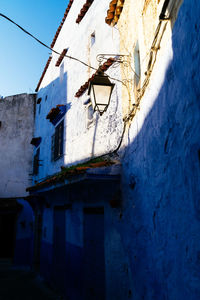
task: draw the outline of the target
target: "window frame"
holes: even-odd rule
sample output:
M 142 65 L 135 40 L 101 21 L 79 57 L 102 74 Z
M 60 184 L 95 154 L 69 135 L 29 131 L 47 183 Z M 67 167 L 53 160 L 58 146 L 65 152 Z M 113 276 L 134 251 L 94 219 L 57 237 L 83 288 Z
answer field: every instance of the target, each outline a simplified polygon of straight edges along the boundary
M 51 161 L 55 161 L 62 157 L 64 153 L 64 119 L 55 127 L 55 129 L 54 133 L 51 137 Z

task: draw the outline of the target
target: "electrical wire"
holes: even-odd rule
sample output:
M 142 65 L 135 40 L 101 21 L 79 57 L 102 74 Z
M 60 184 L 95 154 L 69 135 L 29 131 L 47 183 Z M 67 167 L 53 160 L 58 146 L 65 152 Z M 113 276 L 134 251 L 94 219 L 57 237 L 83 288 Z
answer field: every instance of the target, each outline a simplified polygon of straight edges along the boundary
M 1 13 L 0 12 L 0 17 L 2 17 L 4 18 L 16 26 L 25 33 L 35 40 L 43 46 L 55 53 L 55 54 L 60 55 L 62 54 L 50 47 L 46 44 L 37 38 L 21 26 L 5 15 Z M 79 59 L 65 54 L 64 57 L 65 57 L 78 62 L 84 65 L 85 66 L 90 68 L 96 71 L 98 71 L 98 69 L 93 67 L 94 66 L 89 65 L 83 61 L 82 61 Z M 124 83 L 120 80 L 116 78 L 114 78 L 105 73 L 110 79 L 117 81 L 123 84 Z
M 45 47 L 58 55 L 62 54 L 58 52 L 41 41 L 21 26 L 12 20 L 8 17 L 1 13 L 0 12 L 0 16 L 4 18 L 10 22 L 15 25 L 25 33 L 34 39 L 39 43 Z M 116 149 L 113 151 L 103 155 L 102 156 L 108 155 L 112 153 L 118 154 L 117 153 L 121 146 L 126 129 L 127 122 L 134 117 L 132 115 L 135 110 L 136 107 L 140 107 L 138 102 L 129 113 L 129 114 L 123 121 L 124 124 L 120 141 Z M 150 53 L 152 51 L 158 39 L 158 37 L 161 27 L 162 21 L 160 21 L 156 29 L 156 30 Z M 70 59 L 71 59 L 80 63 L 96 71 L 98 71 L 99 70 L 91 66 L 77 58 L 67 55 L 63 56 Z M 145 90 L 145 87 L 148 85 L 151 72 L 147 75 L 147 77 L 141 89 L 142 91 L 138 100 L 140 100 L 144 94 Z M 123 84 L 124 84 L 124 82 L 118 79 L 112 77 L 108 75 L 109 78 L 113 80 L 117 81 Z M 154 66 L 156 58 L 156 54 L 153 63 L 151 59 L 150 58 L 149 65 L 149 70 L 150 68 L 150 64 L 151 66 L 153 65 Z M 161 42 L 163 33 L 164 33 L 166 26 L 165 27 L 161 36 L 159 43 Z M 157 55 L 157 50 L 156 53 Z
M 0 12 L 0 16 L 4 18 L 10 22 L 15 25 L 25 33 L 34 39 L 39 43 L 48 49 L 55 53 L 59 55 L 60 55 L 62 54 L 58 52 L 44 43 L 29 32 L 21 26 L 8 17 L 1 13 Z M 97 69 L 80 60 L 77 58 L 67 55 L 64 56 L 68 58 L 76 61 L 96 71 L 97 71 Z

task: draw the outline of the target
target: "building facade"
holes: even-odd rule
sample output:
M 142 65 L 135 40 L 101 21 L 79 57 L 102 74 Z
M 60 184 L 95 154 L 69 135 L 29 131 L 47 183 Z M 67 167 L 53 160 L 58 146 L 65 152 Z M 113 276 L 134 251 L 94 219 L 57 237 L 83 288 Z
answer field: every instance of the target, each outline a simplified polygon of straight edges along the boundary
M 197 52 L 199 39 L 198 2 L 168 0 L 150 1 L 117 0 L 109 1 L 81 1 L 71 0 L 51 45 L 53 49 L 37 87 L 37 101 L 34 139 L 33 184 L 27 189 L 31 195 L 29 201 L 36 211 L 34 258 L 38 265 L 42 275 L 70 299 L 192 299 L 198 299 L 200 295 L 198 265 L 199 267 L 199 181 L 200 177 L 199 162 L 199 84 L 198 67 L 200 58 Z M 88 88 L 99 66 L 115 84 L 108 109 L 101 115 L 92 108 Z M 100 66 L 96 57 L 101 61 Z
M 23 198 L 29 196 L 25 188 L 30 184 L 32 169 L 32 162 L 33 148 L 30 143 L 33 136 L 34 128 L 35 100 L 35 94 L 21 94 L 0 99 L 0 176 L 1 180 L 0 189 L 0 228 L 1 246 L 0 257 L 14 258 L 15 263 L 30 265 L 29 254 L 31 248 L 30 241 L 33 235 L 33 231 L 30 223 L 33 222 L 33 213 L 30 206 Z

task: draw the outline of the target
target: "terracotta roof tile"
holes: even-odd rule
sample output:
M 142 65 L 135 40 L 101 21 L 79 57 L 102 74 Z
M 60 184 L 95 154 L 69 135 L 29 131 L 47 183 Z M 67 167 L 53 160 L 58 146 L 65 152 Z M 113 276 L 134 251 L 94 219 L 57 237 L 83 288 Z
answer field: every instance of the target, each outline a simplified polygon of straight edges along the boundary
M 105 18 L 105 22 L 109 25 L 113 26 L 117 24 L 118 21 L 122 11 L 124 3 L 125 0 L 112 0 L 109 5 L 109 8 L 107 12 L 107 17 Z
M 68 50 L 68 48 L 64 49 L 63 50 L 57 61 L 55 65 L 56 66 L 58 67 L 61 63 L 64 57 Z
M 65 179 L 69 179 L 74 177 L 74 176 L 86 173 L 87 170 L 89 169 L 103 167 L 111 166 L 111 165 L 115 164 L 115 162 L 106 160 L 98 161 L 95 162 L 95 159 L 82 164 L 80 164 L 76 166 L 68 167 L 70 168 L 61 167 L 61 172 L 54 175 L 53 175 L 45 180 L 40 182 L 33 186 L 27 188 L 26 191 L 34 191 L 45 187 L 50 186 L 59 182 L 63 182 Z
M 59 34 L 66 19 L 70 9 L 72 5 L 74 0 L 70 0 L 67 8 L 64 14 L 64 16 L 58 28 L 51 44 L 50 47 L 53 48 L 55 44 Z M 41 83 L 43 79 L 49 65 L 50 61 L 52 57 L 50 56 L 45 67 L 41 77 L 35 90 L 36 93 L 39 89 Z
M 70 0 L 67 8 L 64 14 L 64 16 L 60 25 L 57 30 L 53 40 L 51 44 L 51 48 L 53 48 L 56 42 L 58 36 L 61 30 L 65 20 L 67 16 L 72 5 L 74 0 Z
M 86 3 L 85 3 L 80 11 L 80 12 L 76 20 L 76 23 L 80 23 L 83 18 L 87 12 L 94 0 L 87 0 Z
M 97 71 L 87 80 L 89 81 L 86 81 L 84 85 L 82 85 L 76 93 L 75 96 L 76 97 L 78 98 L 83 95 L 86 90 L 88 89 L 90 81 L 92 80 L 97 72 Z M 103 71 L 107 71 L 110 66 L 115 62 L 115 59 L 111 57 L 99 68 Z
M 61 106 L 65 107 L 63 106 L 65 105 L 56 105 L 56 107 L 51 109 L 49 113 L 47 114 L 46 119 L 50 119 L 49 120 L 51 123 L 58 115 L 61 111 Z

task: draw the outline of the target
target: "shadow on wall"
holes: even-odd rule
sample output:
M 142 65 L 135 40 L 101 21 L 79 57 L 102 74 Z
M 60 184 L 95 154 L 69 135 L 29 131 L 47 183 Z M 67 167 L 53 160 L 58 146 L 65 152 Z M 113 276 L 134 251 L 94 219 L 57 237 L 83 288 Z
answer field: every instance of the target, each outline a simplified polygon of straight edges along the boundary
M 28 202 L 22 199 L 18 199 L 17 202 L 22 205 L 22 209 L 17 216 L 16 231 L 15 249 L 14 262 L 15 265 L 26 266 L 31 266 L 33 261 L 33 230 L 34 214 L 32 209 Z
M 66 71 L 62 76 L 58 77 L 45 87 L 40 89 L 38 96 L 42 98 L 42 102 L 36 105 L 40 105 L 37 110 L 36 129 L 36 133 L 38 136 L 42 136 L 42 140 L 40 152 L 40 158 L 42 162 L 40 169 L 40 174 L 42 178 L 44 178 L 52 173 L 56 173 L 54 169 L 59 165 L 62 166 L 64 163 L 65 148 L 63 148 L 63 155 L 59 159 L 59 160 L 52 158 L 52 152 L 51 154 L 52 146 L 52 135 L 55 133 L 52 126 L 56 127 L 65 114 L 71 109 L 72 104 L 68 101 L 67 96 L 67 92 L 68 88 L 67 86 L 68 82 L 67 75 Z M 46 120 L 46 116 L 48 115 L 52 108 L 56 108 L 57 105 L 65 105 L 65 109 L 61 110 L 59 114 L 51 120 L 51 125 L 50 120 Z M 66 143 L 66 132 L 64 129 L 64 141 L 63 145 L 67 144 Z M 51 168 L 49 169 L 50 164 L 51 164 Z M 64 126 L 66 129 L 66 124 Z
M 53 104 L 66 104 L 67 100 L 66 101 L 67 97 L 68 85 L 67 87 L 68 81 L 68 76 L 66 71 L 62 76 L 58 77 L 54 80 L 50 82 L 47 86 L 44 87 L 39 90 L 38 95 L 43 98 L 44 98 L 43 101 L 49 101 Z M 47 98 L 44 97 L 47 95 Z
M 134 300 L 149 299 L 162 300 L 160 299 L 193 300 L 200 299 L 200 240 L 199 236 L 200 228 L 200 164 L 198 154 L 200 147 L 200 87 L 199 72 L 200 58 L 198 47 L 200 42 L 199 25 L 199 17 L 200 5 L 198 1 L 192 4 L 186 0 L 180 9 L 178 18 L 174 26 L 172 39 L 173 59 L 167 69 L 164 82 L 151 110 L 148 114 L 139 133 L 126 149 L 123 164 L 123 180 L 124 210 L 122 220 L 122 227 L 118 228 L 128 253 L 134 286 L 133 296 Z M 132 184 L 133 177 L 136 184 Z

